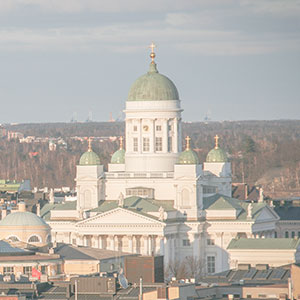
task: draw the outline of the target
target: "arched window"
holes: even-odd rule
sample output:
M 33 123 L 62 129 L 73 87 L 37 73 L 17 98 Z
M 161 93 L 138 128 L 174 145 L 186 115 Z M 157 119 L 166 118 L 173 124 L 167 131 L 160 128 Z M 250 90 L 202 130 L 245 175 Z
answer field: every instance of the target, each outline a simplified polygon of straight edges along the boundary
M 181 203 L 182 207 L 190 207 L 190 193 L 188 189 L 184 188 L 181 193 Z
M 40 242 L 40 238 L 38 236 L 34 235 L 32 236 L 28 239 L 28 243 L 33 243 Z
M 92 206 L 92 198 L 91 191 L 89 190 L 85 190 L 84 193 L 84 207 L 87 208 L 91 208 Z
M 8 240 L 13 241 L 11 242 L 16 242 L 20 241 L 18 237 L 14 236 L 10 236 L 9 238 L 8 236 Z

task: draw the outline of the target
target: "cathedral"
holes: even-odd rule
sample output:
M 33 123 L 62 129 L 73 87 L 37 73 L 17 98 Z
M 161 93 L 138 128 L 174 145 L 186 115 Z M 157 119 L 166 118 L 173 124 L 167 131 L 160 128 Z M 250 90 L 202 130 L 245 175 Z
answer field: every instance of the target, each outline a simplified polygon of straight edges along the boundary
M 183 143 L 182 136 L 181 101 L 176 86 L 169 78 L 159 73 L 155 60 L 155 54 L 152 46 L 151 60 L 148 72 L 137 79 L 131 86 L 125 105 L 125 139 L 120 138 L 120 148 L 112 156 L 106 172 L 97 154 L 93 151 L 91 139 L 87 152 L 83 153 L 76 168 L 76 177 L 77 201 L 60 204 L 49 203 L 43 207 L 41 214 L 51 229 L 52 240 L 80 246 L 85 246 L 146 255 L 163 255 L 165 266 L 182 261 L 190 257 L 205 264 L 205 273 L 214 273 L 229 269 L 230 264 L 227 248 L 233 238 L 257 238 L 274 237 L 278 215 L 266 203 L 246 203 L 231 197 L 231 164 L 228 160 L 226 152 L 219 146 L 219 138 L 216 134 L 214 148 L 207 154 L 206 161 L 201 163 L 190 145 L 190 138 L 186 136 Z

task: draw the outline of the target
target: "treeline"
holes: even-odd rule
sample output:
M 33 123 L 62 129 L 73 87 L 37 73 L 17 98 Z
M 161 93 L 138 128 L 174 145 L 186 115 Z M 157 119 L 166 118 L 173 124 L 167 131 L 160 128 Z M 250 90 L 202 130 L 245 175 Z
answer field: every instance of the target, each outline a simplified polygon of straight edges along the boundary
M 232 163 L 233 178 L 234 182 L 246 182 L 250 184 L 258 183 L 271 192 L 287 192 L 296 194 L 300 192 L 300 121 L 286 120 L 276 121 L 251 121 L 195 123 L 183 123 L 183 137 L 189 135 L 192 139 L 192 146 L 197 152 L 201 162 L 205 161 L 208 151 L 214 147 L 214 137 L 217 133 L 220 137 L 219 144 L 228 154 Z M 124 135 L 124 122 L 103 123 L 91 122 L 93 123 L 61 123 L 39 124 L 23 124 L 6 126 L 7 130 L 22 132 L 25 136 L 48 137 L 62 137 L 68 144 L 67 149 L 57 147 L 57 151 L 49 151 L 48 144 L 38 143 L 26 144 L 15 141 L 7 141 L 4 137 L 0 142 L 0 178 L 21 179 L 30 179 L 33 186 L 48 186 L 52 187 L 63 186 L 74 186 L 75 168 L 81 154 L 87 149 L 87 142 L 82 143 L 69 138 L 73 136 L 99 136 L 99 137 Z M 110 159 L 111 154 L 118 148 L 118 142 L 105 140 L 92 143 L 94 151 L 98 153 L 102 162 L 106 166 Z M 38 152 L 32 157 L 31 152 Z

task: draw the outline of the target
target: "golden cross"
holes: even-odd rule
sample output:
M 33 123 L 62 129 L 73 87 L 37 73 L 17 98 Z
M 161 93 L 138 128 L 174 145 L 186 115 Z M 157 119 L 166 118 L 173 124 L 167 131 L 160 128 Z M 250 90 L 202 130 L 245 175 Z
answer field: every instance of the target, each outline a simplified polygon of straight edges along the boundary
M 185 140 L 186 140 L 186 150 L 190 150 L 190 141 L 191 139 L 188 135 Z
M 154 48 L 157 46 L 152 42 L 150 46 L 149 47 L 151 48 L 151 52 L 150 57 L 152 60 L 152 64 L 154 64 L 154 59 L 155 57 Z
M 217 135 L 214 137 L 215 141 L 215 147 L 217 150 L 218 146 L 219 136 Z
M 153 41 L 149 47 L 151 48 L 151 52 L 154 52 L 154 49 L 156 46 Z
M 92 140 L 90 136 L 88 139 L 88 152 L 91 152 L 92 151 L 92 147 L 91 144 Z
M 119 138 L 120 142 L 120 150 L 123 149 L 123 136 L 120 136 L 120 140 Z

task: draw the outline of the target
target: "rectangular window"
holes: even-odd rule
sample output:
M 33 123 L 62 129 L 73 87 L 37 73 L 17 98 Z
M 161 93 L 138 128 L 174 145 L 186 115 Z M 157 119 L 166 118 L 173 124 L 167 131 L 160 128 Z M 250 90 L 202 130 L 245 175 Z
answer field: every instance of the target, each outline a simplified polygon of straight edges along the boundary
M 137 132 L 135 131 L 137 131 L 137 126 L 135 124 L 133 127 L 133 131 Z
M 161 131 L 161 125 L 156 125 L 156 131 Z
M 215 243 L 214 239 L 207 239 L 207 245 L 215 245 Z
M 183 246 L 190 246 L 190 240 L 188 239 L 183 239 Z
M 295 236 L 295 232 L 293 230 L 291 233 L 291 237 L 294 238 Z
M 276 230 L 274 233 L 274 238 L 277 238 L 278 236 Z
M 149 138 L 145 137 L 143 139 L 143 150 L 144 152 L 148 152 L 150 149 L 150 143 Z
M 285 238 L 289 238 L 289 232 L 287 230 L 285 233 Z
M 298 231 L 298 236 L 300 239 L 300 231 Z
M 209 274 L 214 273 L 215 273 L 215 256 L 207 256 L 207 271 Z
M 32 267 L 30 266 L 25 266 L 27 267 L 23 267 L 23 274 L 30 275 L 32 274 Z
M 14 274 L 14 267 L 3 267 L 3 274 L 6 275 Z
M 155 140 L 155 150 L 158 151 L 162 151 L 162 137 L 156 137 Z
M 138 138 L 133 138 L 133 150 L 134 152 L 138 152 Z
M 168 152 L 172 152 L 172 137 L 168 137 Z
M 41 266 L 41 273 L 43 274 L 47 274 L 47 266 Z

